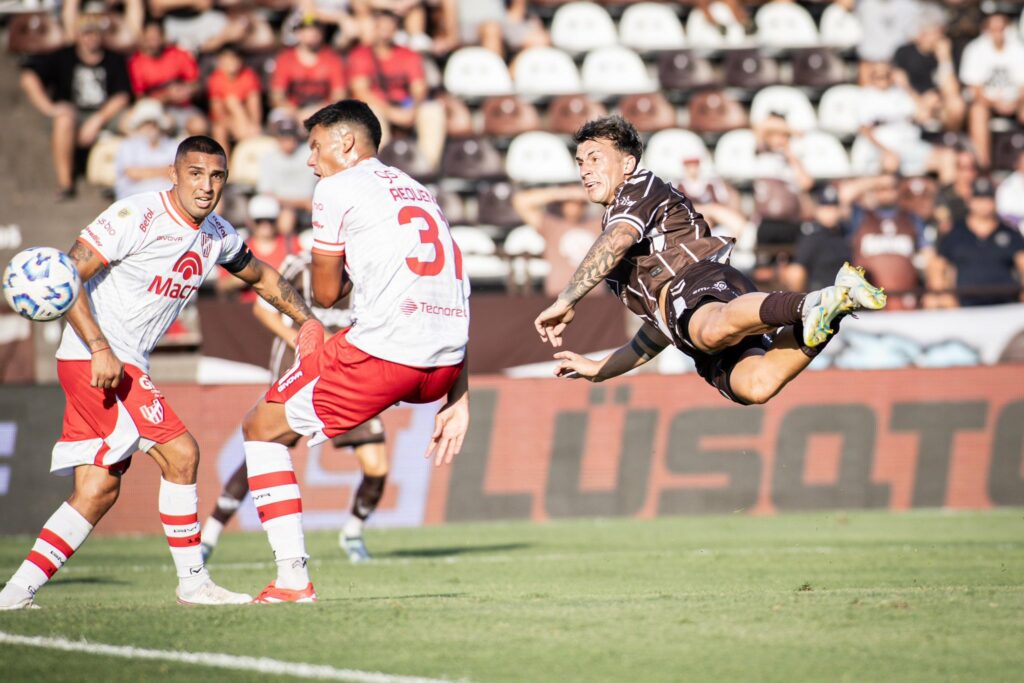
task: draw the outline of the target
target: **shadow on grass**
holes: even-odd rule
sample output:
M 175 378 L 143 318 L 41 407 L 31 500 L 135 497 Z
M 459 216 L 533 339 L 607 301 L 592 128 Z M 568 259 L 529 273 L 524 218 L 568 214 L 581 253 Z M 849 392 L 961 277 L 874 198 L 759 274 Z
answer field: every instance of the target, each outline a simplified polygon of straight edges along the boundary
M 465 546 L 455 546 L 407 549 L 400 549 L 384 553 L 378 553 L 377 556 L 383 558 L 436 558 L 457 556 L 467 554 L 507 552 L 522 550 L 531 546 L 526 543 L 510 543 L 504 544 Z
M 58 578 L 46 584 L 47 591 L 64 586 L 87 585 L 130 585 L 130 582 L 108 577 L 89 576 L 87 577 L 76 577 Z
M 425 599 L 458 598 L 464 597 L 469 594 L 464 592 L 452 592 L 448 593 L 433 593 L 396 595 L 348 597 L 325 598 L 321 596 L 318 602 L 354 602 L 387 601 Z

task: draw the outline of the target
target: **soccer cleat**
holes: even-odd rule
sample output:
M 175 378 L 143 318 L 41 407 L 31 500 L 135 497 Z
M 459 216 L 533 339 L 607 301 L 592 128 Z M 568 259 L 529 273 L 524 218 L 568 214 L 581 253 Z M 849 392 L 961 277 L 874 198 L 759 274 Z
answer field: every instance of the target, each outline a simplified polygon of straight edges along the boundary
M 863 268 L 853 266 L 847 262 L 838 272 L 835 282 L 836 287 L 844 287 L 848 289 L 850 298 L 857 308 L 879 310 L 885 307 L 887 302 L 887 297 L 883 289 L 872 285 L 866 278 Z
M 258 604 L 272 604 L 292 602 L 295 603 L 313 603 L 317 602 L 318 598 L 312 583 L 308 584 L 305 589 L 289 589 L 277 588 L 276 581 L 272 581 L 252 602 Z
M 805 301 L 802 319 L 804 345 L 810 348 L 816 347 L 826 341 L 833 332 L 831 325 L 835 319 L 852 311 L 855 307 L 846 287 L 831 286 L 815 292 L 809 293 Z
M 176 591 L 178 603 L 184 605 L 219 605 L 246 604 L 252 602 L 252 598 L 249 594 L 231 592 L 216 584 L 212 580 L 208 580 L 197 588 L 186 594 L 182 593 L 180 587 Z
M 348 537 L 342 532 L 339 538 L 339 544 L 348 556 L 349 561 L 353 564 L 365 563 L 371 561 L 372 557 L 369 553 L 361 536 Z
M 16 584 L 8 583 L 0 593 L 0 611 L 9 611 L 29 609 L 39 609 L 39 606 L 34 603 L 34 593 L 17 586 Z

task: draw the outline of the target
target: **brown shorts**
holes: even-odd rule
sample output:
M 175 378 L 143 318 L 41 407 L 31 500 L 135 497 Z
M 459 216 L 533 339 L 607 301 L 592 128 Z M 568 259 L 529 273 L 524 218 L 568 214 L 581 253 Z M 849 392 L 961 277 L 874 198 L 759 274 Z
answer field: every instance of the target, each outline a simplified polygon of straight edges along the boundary
M 738 270 L 729 265 L 710 261 L 702 261 L 686 268 L 671 282 L 667 305 L 669 321 L 676 331 L 677 348 L 694 360 L 697 372 L 726 398 L 742 405 L 748 404 L 732 392 L 729 380 L 731 372 L 740 359 L 753 349 L 768 350 L 772 340 L 771 335 L 754 335 L 746 337 L 737 344 L 718 353 L 710 354 L 698 350 L 689 337 L 689 324 L 693 313 L 702 306 L 711 302 L 727 302 L 745 294 L 759 291 L 751 280 Z
M 382 420 L 378 417 L 374 417 L 342 434 L 335 436 L 332 440 L 333 445 L 338 448 L 349 447 L 353 448 L 369 444 L 380 444 L 385 443 L 385 434 Z

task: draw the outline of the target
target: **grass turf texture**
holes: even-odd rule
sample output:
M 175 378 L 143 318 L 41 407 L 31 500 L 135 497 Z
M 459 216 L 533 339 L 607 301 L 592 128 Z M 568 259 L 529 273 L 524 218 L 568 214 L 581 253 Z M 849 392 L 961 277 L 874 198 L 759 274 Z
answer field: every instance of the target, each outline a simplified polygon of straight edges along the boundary
M 913 512 L 798 515 L 766 518 L 722 517 L 463 525 L 367 533 L 368 545 L 380 562 L 354 567 L 341 557 L 333 532 L 307 534 L 320 605 L 185 608 L 174 604 L 174 570 L 162 537 L 92 538 L 38 598 L 43 610 L 0 614 L 0 631 L 159 649 L 230 653 L 372 671 L 478 681 L 854 681 L 1019 680 L 1024 664 L 1024 513 L 1020 509 L 976 513 Z M 4 681 L 37 680 L 253 680 L 257 675 L 169 663 L 133 661 L 0 644 L 0 667 Z M 225 535 L 210 566 L 214 578 L 230 589 L 257 592 L 274 574 L 263 534 Z M 32 538 L 0 539 L 0 571 L 7 576 L 25 556 Z

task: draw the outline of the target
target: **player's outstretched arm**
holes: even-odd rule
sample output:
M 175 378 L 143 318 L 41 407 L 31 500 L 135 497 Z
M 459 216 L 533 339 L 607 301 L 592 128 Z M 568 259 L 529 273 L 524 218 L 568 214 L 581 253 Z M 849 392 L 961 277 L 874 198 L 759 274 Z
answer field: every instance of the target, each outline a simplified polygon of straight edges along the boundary
M 460 452 L 469 424 L 468 368 L 464 366 L 461 374 L 448 393 L 448 400 L 435 417 L 435 428 L 425 455 L 428 459 L 433 457 L 435 466 L 451 463 L 455 455 Z
M 560 361 L 555 370 L 555 376 L 571 379 L 582 378 L 592 382 L 600 382 L 623 374 L 651 360 L 671 343 L 656 327 L 645 323 L 630 342 L 603 359 L 599 360 L 590 359 L 570 351 L 562 351 L 553 356 Z
M 83 287 L 79 296 L 67 315 L 68 322 L 87 346 L 92 354 L 91 372 L 91 386 L 101 388 L 117 388 L 123 372 L 123 364 L 112 351 L 91 310 L 88 291 Z M 76 241 L 68 252 L 69 257 L 75 262 L 81 281 L 84 283 L 106 267 L 103 261 L 95 252 L 80 241 Z
M 574 317 L 574 306 L 581 299 L 614 269 L 637 240 L 637 229 L 623 222 L 616 222 L 598 237 L 564 289 L 555 302 L 541 313 L 535 321 L 535 328 L 543 342 L 549 342 L 554 347 L 562 346 L 562 333 Z
M 290 282 L 277 271 L 261 260 L 254 257 L 240 270 L 232 274 L 252 286 L 259 296 L 300 325 L 306 321 L 315 317 L 303 298 Z

